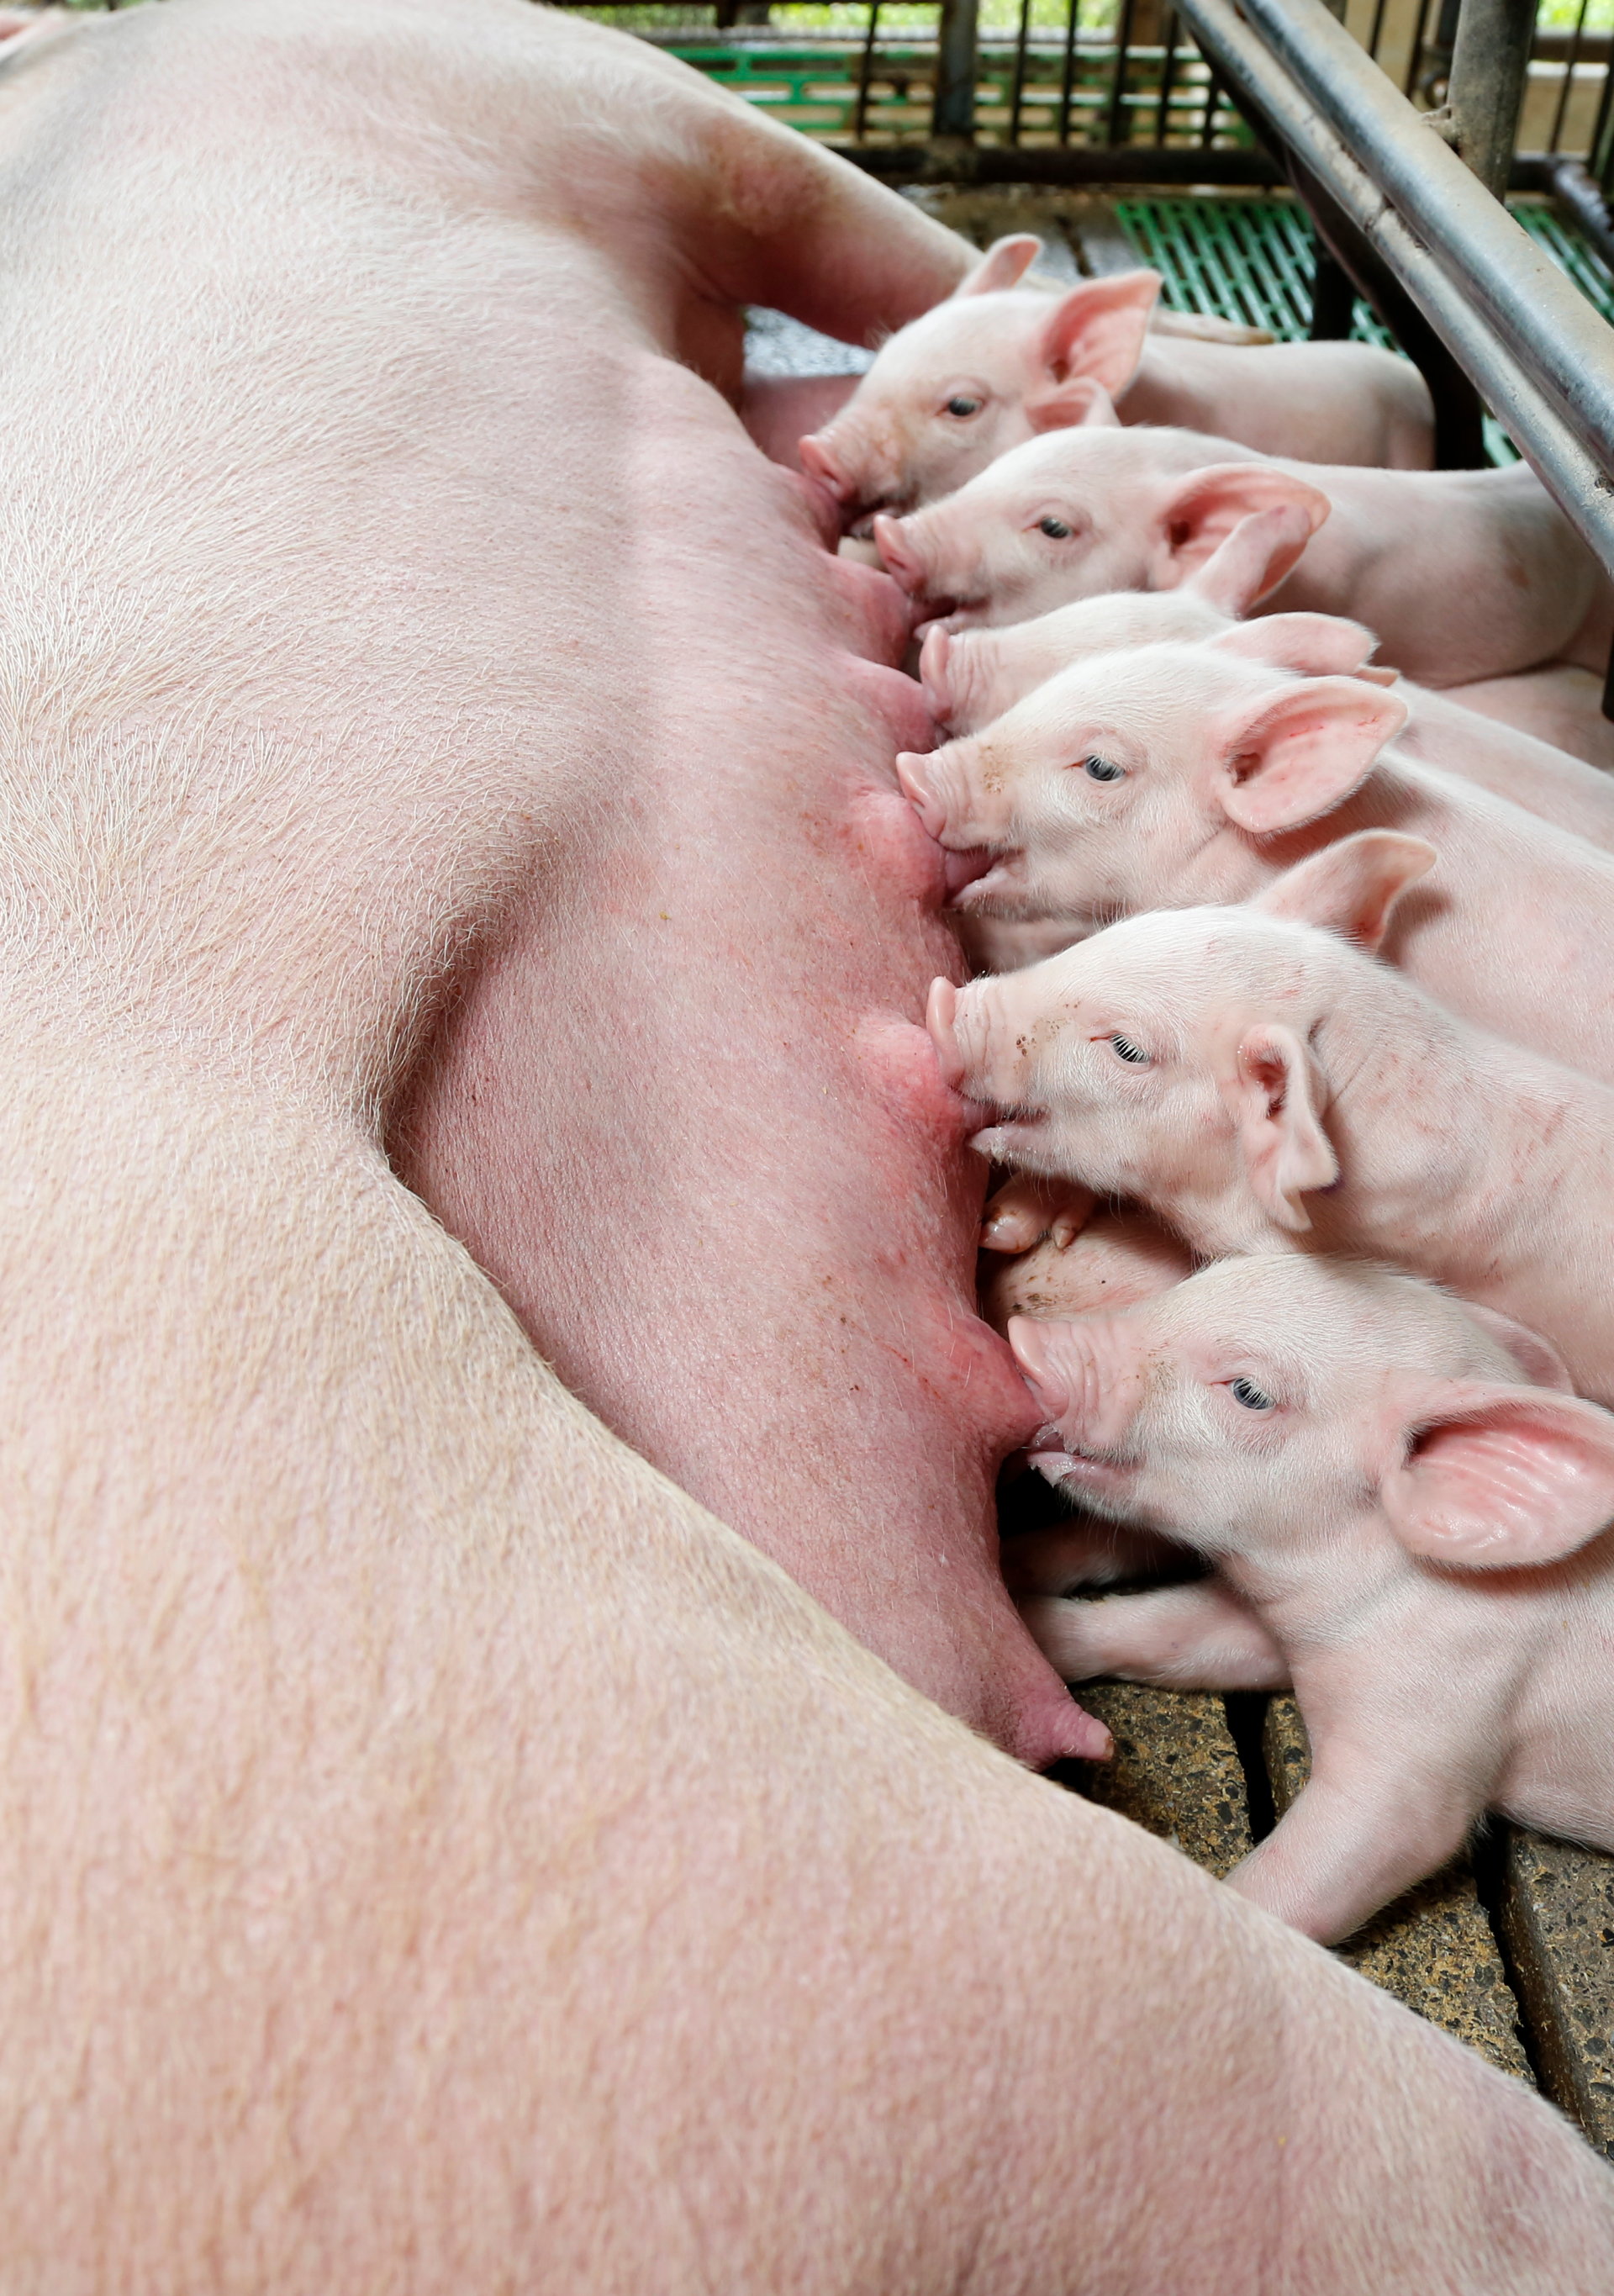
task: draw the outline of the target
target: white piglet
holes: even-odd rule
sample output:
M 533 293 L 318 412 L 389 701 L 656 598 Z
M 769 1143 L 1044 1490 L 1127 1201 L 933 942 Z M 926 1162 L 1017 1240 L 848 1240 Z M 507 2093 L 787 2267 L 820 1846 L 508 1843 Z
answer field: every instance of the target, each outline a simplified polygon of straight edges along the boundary
M 1022 927 L 1057 924 L 1063 944 L 1140 911 L 1244 900 L 1309 852 L 1372 826 L 1426 838 L 1441 857 L 1427 884 L 1397 909 L 1385 953 L 1453 1011 L 1614 1082 L 1614 988 L 1600 959 L 1614 934 L 1614 857 L 1460 779 L 1422 766 L 1391 745 L 1407 715 L 1399 695 L 1350 674 L 1305 677 L 1249 655 L 1264 644 L 1261 623 L 1236 626 L 1211 643 L 1154 644 L 1089 659 L 1045 683 L 981 734 L 897 758 L 899 779 L 930 834 L 949 849 L 954 906 L 972 917 Z M 1359 627 L 1331 617 L 1275 617 L 1348 671 L 1371 642 Z M 992 938 L 983 933 L 982 950 L 998 970 Z
M 1313 611 L 1359 619 L 1377 633 L 1387 661 L 1410 676 L 1439 687 L 1503 676 L 1559 660 L 1601 672 L 1614 625 L 1614 586 L 1526 464 L 1505 470 L 1428 472 L 1368 470 L 1274 459 L 1228 439 L 1176 429 L 1120 429 L 1103 394 L 1089 385 L 1089 420 L 1013 448 L 944 501 L 902 519 L 877 516 L 873 531 L 884 562 L 921 615 L 953 629 L 1024 621 L 1074 600 L 1127 589 L 1174 589 L 1193 576 L 1249 514 L 1290 504 L 1309 519 L 1314 532 L 1293 569 L 1268 596 L 1273 611 Z
M 993 1160 L 1039 1177 L 1147 1204 L 1203 1258 L 1296 1250 L 1390 1260 L 1541 1331 L 1561 1351 L 1578 1392 L 1614 1405 L 1614 1089 L 1453 1017 L 1402 973 L 1372 957 L 1399 896 L 1436 858 L 1423 840 L 1371 831 L 1323 849 L 1248 906 L 1156 912 L 1127 921 L 1021 972 L 931 991 L 929 1022 L 945 1080 L 994 1112 L 972 1144 Z M 995 1245 L 1015 1242 L 1012 1188 L 991 1209 Z M 1037 1186 L 1026 1242 L 1048 1226 L 1047 1191 Z
M 1241 520 L 1202 566 L 1175 589 L 1110 593 L 1072 602 L 1027 622 L 950 633 L 937 624 L 926 633 L 919 665 L 927 705 L 938 728 L 953 738 L 980 733 L 1053 677 L 1095 655 L 1160 643 L 1225 640 L 1246 657 L 1309 676 L 1347 674 L 1394 686 L 1408 714 L 1397 742 L 1404 757 L 1462 777 L 1608 849 L 1614 849 L 1614 777 L 1586 760 L 1609 757 L 1614 729 L 1600 717 L 1597 735 L 1570 753 L 1504 720 L 1511 688 L 1530 686 L 1536 676 L 1585 677 L 1584 671 L 1561 671 L 1495 681 L 1481 691 L 1503 715 L 1482 715 L 1463 688 L 1453 696 L 1421 687 L 1370 662 L 1377 643 L 1361 625 L 1319 613 L 1274 612 L 1240 623 L 1293 566 L 1311 530 L 1307 520 L 1293 506 L 1281 505 Z
M 850 398 L 828 424 L 799 442 L 802 465 L 828 486 L 854 521 L 875 508 L 908 507 L 951 492 L 1010 447 L 1083 418 L 1091 381 L 1112 396 L 1124 423 L 1181 425 L 1302 460 L 1428 469 L 1432 460 L 1434 423 L 1426 386 L 1413 366 L 1383 349 L 1355 343 L 1280 344 L 1253 348 L 1149 332 L 1161 276 L 1149 268 L 1097 278 L 1061 292 L 1026 277 L 1040 249 L 1036 237 L 1025 234 L 998 240 L 949 298 L 889 338 Z
M 1122 1312 L 1064 1322 L 1015 1321 L 1009 1335 L 1047 1423 L 1042 1464 L 1098 1515 L 1180 1539 L 1217 1564 L 1208 1579 L 1098 1601 L 1032 1600 L 1026 1614 L 1045 1652 L 1071 1681 L 1105 1675 L 1183 1687 L 1294 1687 L 1313 1746 L 1312 1778 L 1274 1831 L 1231 1876 L 1234 1888 L 1323 1941 L 1337 1939 L 1452 1855 L 1486 1808 L 1565 1836 L 1614 1849 L 1614 1415 L 1574 1398 L 1557 1357 L 1531 1332 L 1384 1268 L 1296 1259 L 1226 1260 Z M 1057 1537 L 1045 1546 L 1055 1572 L 1063 1567 Z

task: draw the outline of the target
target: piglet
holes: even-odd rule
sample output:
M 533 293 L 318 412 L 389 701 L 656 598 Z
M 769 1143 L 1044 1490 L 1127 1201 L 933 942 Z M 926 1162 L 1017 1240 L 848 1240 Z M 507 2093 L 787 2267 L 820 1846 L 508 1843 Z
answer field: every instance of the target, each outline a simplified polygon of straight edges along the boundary
M 1403 974 L 1374 959 L 1397 900 L 1437 858 L 1423 840 L 1375 830 L 1324 848 L 1247 906 L 1156 912 L 1123 922 L 1026 972 L 969 984 L 933 983 L 927 1018 L 945 1081 L 995 1112 L 972 1144 L 995 1163 L 1148 1205 L 1202 1257 L 1292 1250 L 1389 1259 L 1539 1330 L 1561 1351 L 1578 1393 L 1614 1403 L 1614 1092 L 1603 1084 L 1454 1018 Z M 995 1242 L 1012 1242 L 1012 1199 L 993 1207 Z
M 1315 529 L 1309 507 L 1282 502 L 1241 519 L 1206 559 L 1177 586 L 1168 590 L 1121 590 L 1077 599 L 1026 621 L 951 632 L 938 621 L 926 630 L 919 664 L 926 701 L 938 726 L 954 736 L 980 730 L 1056 674 L 1091 656 L 1143 644 L 1221 637 L 1293 568 Z M 1282 647 L 1278 631 L 1289 617 L 1266 616 L 1255 627 Z M 1358 660 L 1364 661 L 1376 643 L 1364 632 Z M 1296 667 L 1320 668 L 1309 659 Z
M 1067 1323 L 1016 1321 L 1009 1335 L 1047 1425 L 1045 1464 L 1098 1514 L 1172 1535 L 1217 1564 L 1210 1578 L 1095 1602 L 1032 1601 L 1026 1615 L 1045 1651 L 1071 1681 L 1100 1675 L 1208 1689 L 1294 1686 L 1313 1747 L 1312 1777 L 1276 1829 L 1233 1873 L 1232 1886 L 1321 1941 L 1340 1938 L 1455 1852 L 1482 1810 L 1614 1849 L 1614 1416 L 1573 1396 L 1556 1355 L 1532 1333 L 1405 1275 L 1367 1265 L 1262 1259 L 1223 1261 L 1143 1304 Z
M 1194 1269 L 1194 1259 L 1149 1215 L 1125 1208 L 1090 1212 L 1091 1200 L 1061 1190 L 1047 1202 L 1048 1232 L 1016 1259 L 987 1260 L 981 1284 L 981 1315 L 1002 1333 L 1018 1316 L 1067 1318 L 1129 1306 L 1177 1284 Z M 1079 1509 L 1049 1527 L 1004 1537 L 1000 1555 L 1005 1581 L 1015 1595 L 1038 1593 L 1055 1572 L 1059 1592 L 1194 1568 L 1197 1559 L 1176 1543 Z M 1032 1210 L 1029 1191 L 1020 1201 L 1022 1214 Z M 1006 1472 L 1026 1464 L 1022 1452 Z
M 1582 669 L 1557 668 L 1437 693 L 1371 661 L 1377 643 L 1361 625 L 1327 615 L 1274 612 L 1249 620 L 1235 644 L 1247 657 L 1314 676 L 1348 674 L 1371 682 L 1393 684 L 1408 713 L 1397 743 L 1404 756 L 1470 781 L 1607 849 L 1614 849 L 1614 777 L 1595 767 L 1614 766 L 1614 727 L 1601 715 L 1551 716 L 1552 737 L 1539 737 L 1509 715 L 1529 716 L 1538 690 L 1602 685 Z M 1028 622 L 951 633 L 936 624 L 925 635 L 919 667 L 928 707 L 938 726 L 954 737 L 979 732 L 1059 673 L 1097 654 L 1172 641 L 1224 640 L 1293 565 L 1311 532 L 1308 521 L 1297 508 L 1282 505 L 1241 520 L 1202 566 L 1174 590 L 1119 592 L 1072 602 Z
M 1385 952 L 1453 1011 L 1614 1082 L 1614 982 L 1603 982 L 1602 952 L 1614 941 L 1614 857 L 1453 776 L 1432 771 L 1390 746 L 1408 714 L 1399 695 L 1348 674 L 1306 678 L 1249 655 L 1264 625 L 1235 626 L 1212 643 L 1150 645 L 1089 659 L 1048 681 L 981 734 L 897 758 L 898 775 L 927 828 L 960 862 L 954 906 L 974 918 L 1061 926 L 1068 941 L 1142 909 L 1246 899 L 1307 853 L 1372 824 L 1425 837 L 1441 854 L 1428 887 L 1397 912 Z M 1334 640 L 1338 664 L 1348 670 L 1371 643 L 1358 625 L 1298 615 L 1271 620 L 1318 628 L 1315 650 Z M 991 939 L 981 935 L 983 954 L 1000 964 Z
M 1080 418 L 1087 404 L 1082 383 L 1094 381 L 1113 397 L 1123 422 L 1174 425 L 1229 438 L 1269 453 L 1325 463 L 1428 469 L 1433 460 L 1432 414 L 1426 387 L 1411 364 L 1377 348 L 1354 343 L 1277 344 L 1255 351 L 1190 338 L 1151 336 L 1149 328 L 1161 280 L 1151 268 L 1109 275 L 1054 293 L 1026 276 L 1040 249 L 1034 235 L 999 239 L 947 299 L 891 335 L 837 417 L 799 444 L 802 465 L 822 479 L 854 521 L 873 509 L 924 504 L 954 489 L 1009 448 Z
M 1191 577 L 1250 513 L 1290 504 L 1309 518 L 1314 534 L 1291 572 L 1269 594 L 1272 611 L 1315 611 L 1358 619 L 1378 633 L 1387 661 L 1408 676 L 1438 687 L 1495 677 L 1558 660 L 1600 670 L 1614 628 L 1614 586 L 1528 468 L 1432 472 L 1373 471 L 1282 461 L 1221 439 L 1176 429 L 1120 429 L 1102 393 L 1089 390 L 1088 420 L 1012 449 L 946 499 L 906 518 L 876 517 L 873 535 L 890 573 L 910 594 L 917 618 L 941 619 L 948 629 L 1022 621 L 1077 599 L 1126 589 L 1175 589 Z

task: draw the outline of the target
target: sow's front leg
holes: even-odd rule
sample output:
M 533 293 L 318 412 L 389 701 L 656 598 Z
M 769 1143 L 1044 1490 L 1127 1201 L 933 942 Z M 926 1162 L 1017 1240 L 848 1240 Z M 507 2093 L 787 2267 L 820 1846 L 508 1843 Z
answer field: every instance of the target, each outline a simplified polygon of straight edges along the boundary
M 635 525 L 620 537 L 628 613 L 609 673 L 619 682 L 616 749 L 602 757 L 577 843 L 591 864 L 551 874 L 452 1017 L 400 1120 L 396 1152 L 405 1176 L 491 1273 L 566 1382 L 639 1451 L 766 1552 L 910 1681 L 1029 1762 L 1107 1750 L 1107 1734 L 1074 1704 L 1021 1626 L 997 1570 L 993 1479 L 1036 1417 L 1005 1346 L 975 1315 L 972 1273 L 981 1185 L 919 1025 L 930 976 L 956 968 L 938 856 L 896 784 L 895 751 L 930 742 L 918 688 L 893 668 L 906 636 L 899 596 L 887 578 L 836 560 L 807 485 L 766 462 L 717 393 L 676 365 L 646 355 L 633 417 Z

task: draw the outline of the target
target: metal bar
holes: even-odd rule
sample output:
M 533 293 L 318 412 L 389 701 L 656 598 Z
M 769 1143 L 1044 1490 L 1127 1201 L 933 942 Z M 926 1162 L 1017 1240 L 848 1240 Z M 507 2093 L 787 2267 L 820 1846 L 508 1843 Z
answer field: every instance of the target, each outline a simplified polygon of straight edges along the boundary
M 1019 140 L 1031 0 L 1021 0 L 1015 59 L 1012 80 L 1008 141 L 1012 146 Z
M 1614 570 L 1614 494 L 1602 473 L 1614 470 L 1614 334 L 1563 274 L 1395 92 L 1317 0 L 1241 0 L 1242 16 L 1225 0 L 1178 0 L 1200 42 L 1235 86 L 1246 90 L 1401 282 L 1605 564 Z
M 1016 148 L 1007 145 L 986 145 L 868 144 L 837 143 L 827 146 L 879 180 L 899 184 L 937 179 L 964 184 L 1029 183 L 1054 186 L 1096 184 L 1184 184 L 1267 189 L 1284 183 L 1282 172 L 1266 152 L 1245 149 L 1182 147 L 1162 151 L 1149 145 L 1135 145 L 1111 152 L 1099 144 Z
M 1505 191 L 1534 30 L 1536 0 L 1462 0 L 1450 71 L 1448 102 L 1454 142 L 1462 161 L 1498 200 Z
M 1573 86 L 1575 70 L 1579 57 L 1582 37 L 1590 0 L 1580 0 L 1580 6 L 1571 37 L 1565 65 L 1564 78 L 1555 111 L 1548 144 L 1548 151 L 1555 155 L 1559 152 L 1563 127 Z
M 938 33 L 938 53 L 932 129 L 936 138 L 973 140 L 974 111 L 977 77 L 978 0 L 941 0 Z
M 1069 0 L 1069 11 L 1064 48 L 1060 104 L 1057 125 L 1057 141 L 1062 147 L 1069 143 L 1069 118 L 1079 28 L 1080 0 Z
M 882 0 L 869 0 L 869 15 L 866 35 L 862 55 L 853 128 L 854 139 L 861 142 L 865 130 L 867 103 L 880 11 Z
M 1161 68 L 1155 139 L 1157 145 L 1165 146 L 1170 131 L 1170 97 L 1176 73 L 1176 65 L 1180 29 L 1180 20 L 1174 7 L 1167 12 L 1166 25 L 1166 39 Z
M 1610 270 L 1614 270 L 1614 225 L 1598 184 L 1581 163 L 1573 158 L 1560 157 L 1552 163 L 1551 173 L 1554 202 L 1583 234 Z
M 1130 142 L 1130 122 L 1125 111 L 1126 85 L 1135 0 L 1121 0 L 1118 20 L 1116 57 L 1109 104 L 1105 141 L 1110 148 L 1118 148 Z
M 1604 78 L 1586 160 L 1587 168 L 1607 192 L 1610 186 L 1610 175 L 1614 167 L 1614 135 L 1610 135 L 1611 114 L 1614 111 L 1614 57 L 1610 57 Z
M 1288 163 L 1291 180 L 1314 218 L 1317 233 L 1356 281 L 1358 289 L 1423 375 L 1430 393 L 1435 420 L 1435 468 L 1444 470 L 1480 468 L 1485 464 L 1484 410 L 1471 376 L 1375 243 L 1314 173 L 1291 153 Z
M 1367 53 L 1376 62 L 1388 0 L 1376 0 L 1375 12 L 1367 45 Z
M 1206 84 L 1205 106 L 1199 141 L 1201 151 L 1208 152 L 1213 148 L 1216 116 L 1220 99 L 1221 83 L 1214 62 L 1209 69 Z
M 1424 0 L 1424 4 L 1420 7 L 1410 49 L 1406 71 L 1402 92 L 1409 100 L 1417 83 L 1425 53 L 1428 22 L 1430 6 L 1438 4 L 1438 0 Z
M 1310 340 L 1340 340 L 1349 338 L 1354 319 L 1356 299 L 1356 283 L 1319 238 L 1312 294 L 1312 308 L 1308 332 Z

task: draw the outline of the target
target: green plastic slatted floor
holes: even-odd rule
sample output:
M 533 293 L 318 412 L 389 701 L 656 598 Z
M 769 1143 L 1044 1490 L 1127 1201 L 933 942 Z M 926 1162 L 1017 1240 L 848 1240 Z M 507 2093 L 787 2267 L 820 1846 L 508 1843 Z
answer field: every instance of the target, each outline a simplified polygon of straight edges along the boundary
M 1298 201 L 1225 195 L 1116 201 L 1116 219 L 1141 259 L 1163 273 L 1165 300 L 1173 307 L 1264 327 L 1281 339 L 1303 339 L 1308 332 L 1315 243 L 1309 216 Z M 1614 276 L 1589 244 L 1546 203 L 1521 200 L 1510 207 L 1515 217 L 1563 268 L 1604 317 L 1614 321 Z M 1365 302 L 1356 302 L 1353 338 L 1395 348 L 1391 338 Z M 1487 417 L 1487 444 L 1494 463 L 1517 459 L 1501 425 Z

